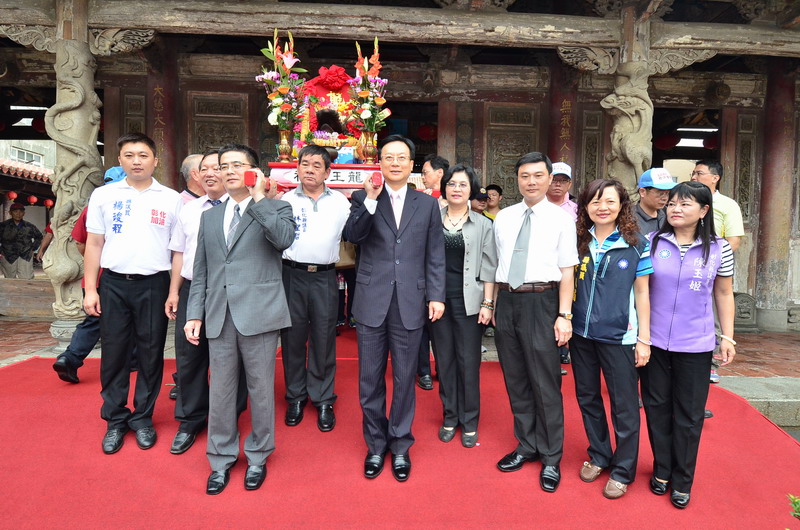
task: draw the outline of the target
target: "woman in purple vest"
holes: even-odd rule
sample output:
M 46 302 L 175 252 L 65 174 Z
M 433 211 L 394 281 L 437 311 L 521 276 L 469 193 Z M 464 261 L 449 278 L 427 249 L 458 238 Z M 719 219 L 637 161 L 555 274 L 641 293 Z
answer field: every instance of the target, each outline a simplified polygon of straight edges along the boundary
M 598 179 L 590 183 L 580 195 L 577 227 L 579 263 L 575 276 L 575 295 L 572 311 L 573 334 L 570 344 L 576 392 L 589 445 L 588 451 L 589 459 L 580 470 L 580 478 L 585 482 L 594 482 L 605 469 L 609 469 L 609 478 L 603 490 L 603 496 L 612 499 L 621 497 L 635 478 L 638 458 L 640 423 L 637 367 L 645 366 L 650 356 L 649 305 L 649 275 L 653 272 L 648 241 L 639 234 L 630 199 L 622 184 L 613 179 Z M 611 408 L 616 449 L 612 450 L 608 421 L 601 391 L 601 370 L 606 382 Z
M 670 191 L 665 224 L 658 231 L 650 234 L 651 256 L 654 272 L 650 277 L 651 331 L 651 361 L 641 372 L 642 397 L 654 459 L 654 471 L 649 487 L 655 495 L 663 495 L 671 485 L 671 503 L 678 508 L 685 508 L 689 503 L 709 386 L 707 371 L 716 342 L 713 309 L 715 303 L 721 326 L 719 357 L 723 366 L 730 363 L 735 355 L 734 326 L 734 302 L 732 286 L 733 254 L 727 240 L 715 236 L 711 191 L 705 185 L 695 182 L 683 182 Z

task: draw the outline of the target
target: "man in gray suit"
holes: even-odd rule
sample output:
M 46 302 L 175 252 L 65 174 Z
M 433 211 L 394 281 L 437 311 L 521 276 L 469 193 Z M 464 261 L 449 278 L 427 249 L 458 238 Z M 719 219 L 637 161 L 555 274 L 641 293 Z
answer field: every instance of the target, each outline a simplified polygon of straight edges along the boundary
M 426 317 L 433 322 L 444 313 L 445 287 L 445 259 L 443 230 L 438 201 L 429 195 L 409 191 L 407 181 L 414 164 L 415 146 L 408 138 L 391 134 L 380 143 L 380 166 L 386 185 L 375 186 L 367 179 L 363 189 L 352 193 L 351 212 L 344 229 L 345 239 L 360 246 L 360 254 L 353 308 L 358 338 L 360 399 L 363 415 L 363 431 L 368 450 L 364 466 L 365 478 L 376 478 L 382 470 L 386 451 L 393 452 L 392 471 L 396 480 L 403 482 L 409 478 L 411 467 L 409 449 L 414 441 L 411 429 L 415 407 L 415 379 L 420 341 Z M 389 350 L 392 358 L 393 390 L 391 410 L 387 420 L 385 375 Z
M 194 276 L 187 305 L 187 322 L 184 330 L 189 341 L 197 345 L 203 322 L 208 340 L 211 377 L 209 410 L 207 455 L 212 471 L 208 479 L 206 492 L 211 495 L 219 494 L 229 482 L 230 469 L 237 460 L 239 449 L 236 402 L 240 362 L 244 365 L 250 398 L 252 431 L 243 446 L 249 464 L 245 477 L 245 489 L 259 489 L 266 475 L 266 459 L 274 450 L 274 374 L 277 343 L 280 329 L 291 325 L 282 282 L 281 253 L 294 242 L 295 228 L 291 205 L 275 199 L 277 190 L 274 184 L 266 191 L 267 180 L 258 167 L 257 153 L 247 146 L 232 144 L 222 148 L 219 153 L 219 169 L 229 198 L 225 203 L 202 213 L 194 266 Z M 244 183 L 244 172 L 252 168 L 259 174 L 255 186 L 248 188 Z

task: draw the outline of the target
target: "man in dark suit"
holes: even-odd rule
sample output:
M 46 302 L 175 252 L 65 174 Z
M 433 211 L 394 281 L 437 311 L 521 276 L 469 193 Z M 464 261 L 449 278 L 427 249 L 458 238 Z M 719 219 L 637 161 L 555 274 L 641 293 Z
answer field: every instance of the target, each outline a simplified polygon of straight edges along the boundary
M 202 324 L 209 342 L 210 384 L 207 455 L 212 471 L 208 479 L 206 492 L 210 495 L 218 494 L 225 488 L 239 452 L 239 434 L 237 422 L 236 399 L 240 363 L 244 365 L 250 400 L 252 431 L 243 444 L 248 463 L 244 484 L 247 490 L 259 489 L 266 475 L 266 459 L 274 450 L 274 374 L 277 343 L 280 329 L 291 325 L 282 279 L 281 253 L 294 242 L 295 226 L 291 205 L 275 199 L 276 185 L 266 192 L 266 179 L 258 168 L 257 153 L 247 146 L 233 144 L 222 148 L 219 153 L 219 168 L 229 200 L 202 213 L 198 236 L 193 275 L 187 306 L 185 331 L 188 342 L 198 345 Z M 252 168 L 256 170 L 258 177 L 254 188 L 244 186 L 244 172 Z
M 436 321 L 444 313 L 445 261 L 441 218 L 437 199 L 422 193 L 408 193 L 407 181 L 413 167 L 415 146 L 408 138 L 391 134 L 379 144 L 380 167 L 385 183 L 375 186 L 368 179 L 363 189 L 353 193 L 351 211 L 344 230 L 345 239 L 360 246 L 360 254 L 353 311 L 356 321 L 359 352 L 359 388 L 363 419 L 363 431 L 368 450 L 364 470 L 366 478 L 376 478 L 382 470 L 386 451 L 392 451 L 392 473 L 398 481 L 408 480 L 411 468 L 409 449 L 414 441 L 411 429 L 415 407 L 415 379 L 419 346 L 425 318 Z M 385 374 L 390 350 L 394 385 L 391 410 L 387 420 Z

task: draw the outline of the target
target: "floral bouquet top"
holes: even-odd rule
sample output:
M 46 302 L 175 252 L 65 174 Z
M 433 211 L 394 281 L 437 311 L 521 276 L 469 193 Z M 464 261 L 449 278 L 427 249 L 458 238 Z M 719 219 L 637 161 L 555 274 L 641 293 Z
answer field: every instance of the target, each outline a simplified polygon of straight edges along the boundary
M 358 54 L 358 60 L 355 66 L 357 76 L 350 80 L 351 87 L 351 95 L 354 105 L 348 120 L 348 129 L 352 128 L 366 132 L 376 132 L 385 126 L 386 119 L 391 115 L 391 110 L 382 107 L 386 103 L 385 94 L 387 80 L 378 76 L 382 66 L 379 61 L 378 37 L 374 42 L 374 50 L 372 55 L 367 61 L 362 55 L 360 45 L 356 41 L 356 47 Z
M 305 81 L 298 75 L 308 71 L 294 66 L 300 61 L 294 52 L 294 44 L 292 34 L 288 32 L 289 39 L 285 43 L 285 50 L 281 49 L 278 38 L 278 30 L 275 29 L 273 41 L 268 42 L 268 47 L 261 50 L 264 55 L 274 63 L 272 69 L 262 68 L 262 74 L 256 76 L 256 81 L 260 82 L 266 90 L 270 112 L 268 116 L 268 122 L 280 129 L 292 129 L 295 123 L 301 120 L 306 110 L 305 98 L 302 93 Z

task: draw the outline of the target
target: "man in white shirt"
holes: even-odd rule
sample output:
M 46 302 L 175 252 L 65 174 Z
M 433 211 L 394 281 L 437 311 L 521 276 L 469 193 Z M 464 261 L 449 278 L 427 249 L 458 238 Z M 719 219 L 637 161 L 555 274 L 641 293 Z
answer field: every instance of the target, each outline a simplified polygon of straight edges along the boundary
M 494 229 L 498 255 L 495 339 L 514 418 L 514 434 L 518 441 L 517 448 L 498 462 L 498 469 L 508 472 L 520 469 L 525 462 L 541 459 L 540 485 L 544 491 L 554 492 L 560 483 L 560 462 L 563 451 L 564 421 L 559 357 L 557 347 L 566 344 L 572 334 L 571 317 L 574 266 L 578 263 L 575 225 L 568 213 L 545 198 L 552 179 L 552 165 L 548 157 L 538 152 L 531 152 L 520 158 L 516 165 L 519 189 L 524 201 L 499 211 L 494 223 Z
M 180 175 L 184 178 L 186 187 L 180 194 L 183 203 L 187 204 L 205 193 L 204 189 L 200 184 L 199 166 L 204 156 L 199 154 L 189 154 L 183 161 L 180 168 Z
M 201 216 L 203 212 L 222 203 L 228 198 L 219 174 L 219 159 L 217 150 L 210 150 L 200 157 L 197 170 L 191 172 L 206 194 L 186 204 L 180 210 L 178 221 L 169 244 L 172 255 L 172 271 L 169 295 L 165 305 L 165 312 L 169 319 L 176 321 L 176 330 L 182 330 L 186 322 L 186 306 L 193 276 L 193 268 Z M 208 418 L 209 396 L 208 374 L 209 362 L 208 341 L 205 336 L 205 330 L 201 330 L 198 346 L 188 342 L 184 333 L 175 333 L 176 373 L 175 380 L 178 388 L 175 407 L 175 418 L 180 424 L 170 449 L 171 454 L 182 454 L 192 446 L 198 433 L 205 427 Z M 246 408 L 247 392 L 245 379 L 241 376 L 237 397 L 237 409 L 240 413 Z
M 283 280 L 292 326 L 281 331 L 282 354 L 288 406 L 285 418 L 286 426 L 296 426 L 302 421 L 304 407 L 309 397 L 318 411 L 317 427 L 323 432 L 331 431 L 336 426 L 333 405 L 335 401 L 334 382 L 336 367 L 336 327 L 338 296 L 335 265 L 338 260 L 342 231 L 349 215 L 350 204 L 343 194 L 327 187 L 324 182 L 330 174 L 331 160 L 327 150 L 323 147 L 311 144 L 301 149 L 298 158 L 298 176 L 300 185 L 283 195 L 282 200 L 291 204 L 296 225 L 295 239 L 292 245 L 283 252 Z
M 100 375 L 103 401 L 101 416 L 109 425 L 102 444 L 105 454 L 115 453 L 122 447 L 125 433 L 130 429 L 135 430 L 137 443 L 142 450 L 154 446 L 157 438 L 152 419 L 156 399 L 160 390 L 163 372 L 163 355 L 167 329 L 167 318 L 163 311 L 169 288 L 171 263 L 168 244 L 176 222 L 181 201 L 178 193 L 160 184 L 152 176 L 158 162 L 155 143 L 143 133 L 131 133 L 118 138 L 119 161 L 126 175 L 125 179 L 96 189 L 90 198 L 87 215 L 87 239 L 84 259 L 85 277 L 84 308 L 87 314 L 100 317 L 102 351 Z M 138 369 L 133 412 L 126 405 L 128 401 L 131 355 L 135 345 Z M 104 274 L 98 294 L 97 281 L 101 266 Z

